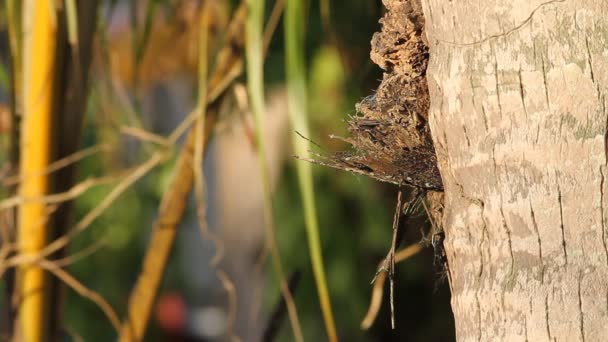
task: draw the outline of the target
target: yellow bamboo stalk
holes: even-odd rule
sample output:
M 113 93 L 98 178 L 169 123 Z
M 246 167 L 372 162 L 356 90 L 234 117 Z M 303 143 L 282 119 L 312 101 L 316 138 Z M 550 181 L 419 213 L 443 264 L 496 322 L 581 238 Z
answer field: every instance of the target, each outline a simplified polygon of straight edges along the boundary
M 54 11 L 49 0 L 25 0 L 24 7 L 23 96 L 23 111 L 20 166 L 21 182 L 18 192 L 22 198 L 40 198 L 48 192 L 48 176 L 44 172 L 50 162 L 52 109 L 55 57 L 55 38 L 56 28 Z M 19 311 L 19 333 L 23 342 L 47 340 L 47 332 L 48 292 L 44 290 L 47 283 L 46 276 L 42 268 L 32 265 L 22 265 L 18 271 Z M 33 254 L 41 250 L 47 242 L 47 217 L 45 205 L 36 201 L 26 202 L 19 207 L 18 243 L 21 253 Z

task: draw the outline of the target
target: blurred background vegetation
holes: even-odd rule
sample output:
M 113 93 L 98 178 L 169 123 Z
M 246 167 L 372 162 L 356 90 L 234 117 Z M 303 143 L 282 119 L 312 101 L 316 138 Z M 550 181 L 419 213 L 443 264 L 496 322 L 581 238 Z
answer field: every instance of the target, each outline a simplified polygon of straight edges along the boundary
M 123 170 L 136 166 L 151 154 L 151 144 L 124 132 L 125 125 L 160 135 L 168 135 L 188 114 L 197 102 L 197 45 L 199 1 L 141 0 L 100 1 L 89 94 L 80 149 L 100 146 L 100 151 L 78 162 L 78 181 L 93 177 L 120 176 Z M 313 166 L 314 186 L 326 276 L 339 338 L 344 341 L 448 341 L 454 339 L 447 282 L 441 282 L 433 266 L 433 253 L 429 247 L 397 266 L 396 289 L 396 330 L 391 331 L 387 297 L 374 324 L 367 332 L 359 327 L 370 303 L 372 277 L 390 245 L 396 188 L 366 178 L 319 166 Z M 218 267 L 226 271 L 236 288 L 238 310 L 234 330 L 245 341 L 260 334 L 281 295 L 268 261 L 262 269 L 256 265 L 264 244 L 263 205 L 251 115 L 233 99 L 223 109 L 204 163 L 208 226 L 219 239 L 224 256 Z M 347 136 L 345 119 L 355 114 L 354 104 L 374 91 L 383 72 L 368 59 L 372 34 L 379 29 L 383 8 L 380 0 L 329 0 L 330 15 L 324 18 L 319 1 L 311 1 L 305 6 L 305 57 L 307 74 L 309 138 L 328 152 L 349 148 L 345 143 L 329 135 Z M 286 275 L 299 272 L 299 283 L 293 295 L 306 341 L 319 341 L 327 339 L 311 266 L 296 170 L 291 144 L 293 131 L 288 125 L 285 86 L 285 50 L 283 25 L 279 23 L 270 43 L 264 67 L 267 115 L 264 123 L 272 188 L 276 237 Z M 126 311 L 128 297 L 138 274 L 161 196 L 166 190 L 175 164 L 175 155 L 134 184 L 70 244 L 68 254 L 87 252 L 66 266 L 68 273 L 105 298 L 122 318 Z M 159 296 L 146 341 L 188 340 L 223 341 L 229 308 L 226 291 L 209 262 L 217 252 L 218 243 L 202 238 L 197 223 L 195 198 L 191 197 Z M 69 340 L 81 337 L 86 341 L 108 341 L 116 338 L 116 332 L 97 306 L 73 291 L 66 289 L 64 326 Z M 8 163 L 11 116 L 9 102 L 11 73 L 6 6 L 0 7 L 0 166 Z M 80 219 L 99 204 L 100 200 L 112 190 L 114 182 L 91 187 L 75 199 L 75 219 Z M 211 47 L 230 18 L 237 1 L 212 1 L 212 14 Z M 427 221 L 422 217 L 409 227 L 404 246 L 420 242 Z M 285 318 L 276 341 L 288 341 L 294 338 Z M 5 278 L 1 279 L 0 307 L 8 307 Z M 275 1 L 267 1 L 265 17 L 269 17 Z M 2 186 L 1 198 L 10 197 L 9 188 Z M 259 315 L 248 314 L 258 306 L 262 309 Z M 244 85 L 246 74 L 236 81 Z M 62 130 L 59 135 L 78 134 Z

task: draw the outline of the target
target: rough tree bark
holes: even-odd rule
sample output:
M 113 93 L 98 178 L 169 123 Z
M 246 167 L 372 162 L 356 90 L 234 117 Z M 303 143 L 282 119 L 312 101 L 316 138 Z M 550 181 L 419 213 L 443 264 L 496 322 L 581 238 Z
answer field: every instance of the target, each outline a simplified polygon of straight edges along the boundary
M 608 1 L 595 0 L 567 1 L 507 0 L 471 1 L 423 0 L 426 34 L 430 49 L 430 60 L 427 75 L 431 101 L 429 121 L 445 192 L 445 208 L 443 220 L 453 293 L 452 303 L 458 340 L 551 341 L 601 341 L 608 338 L 608 270 L 606 182 L 608 159 L 606 97 L 608 82 L 607 17 Z

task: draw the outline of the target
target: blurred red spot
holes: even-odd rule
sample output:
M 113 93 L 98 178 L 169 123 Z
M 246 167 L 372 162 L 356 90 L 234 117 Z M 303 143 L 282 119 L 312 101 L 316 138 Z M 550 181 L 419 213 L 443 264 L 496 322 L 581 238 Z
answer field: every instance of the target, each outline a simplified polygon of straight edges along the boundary
M 161 329 L 170 333 L 178 333 L 184 331 L 186 323 L 186 306 L 182 298 L 179 294 L 171 293 L 166 294 L 162 294 L 158 301 L 155 312 L 156 318 Z

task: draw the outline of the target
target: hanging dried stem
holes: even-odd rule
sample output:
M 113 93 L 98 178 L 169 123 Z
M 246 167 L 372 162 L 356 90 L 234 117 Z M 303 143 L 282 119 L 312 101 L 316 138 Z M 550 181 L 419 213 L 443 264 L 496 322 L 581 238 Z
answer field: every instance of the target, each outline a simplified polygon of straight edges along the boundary
M 45 260 L 40 260 L 37 264 L 42 268 L 48 271 L 79 294 L 97 305 L 104 313 L 117 332 L 120 328 L 120 321 L 116 313 L 109 303 L 98 293 L 88 288 L 81 283 L 60 267 L 53 263 Z
M 387 274 L 386 272 L 381 272 L 376 278 L 373 285 L 372 294 L 368 310 L 364 318 L 361 323 L 361 329 L 365 330 L 369 329 L 376 319 L 382 303 L 382 299 L 384 291 L 384 285 L 386 280 Z M 422 244 L 414 244 L 403 249 L 395 254 L 395 264 L 403 261 L 418 253 L 422 248 Z

